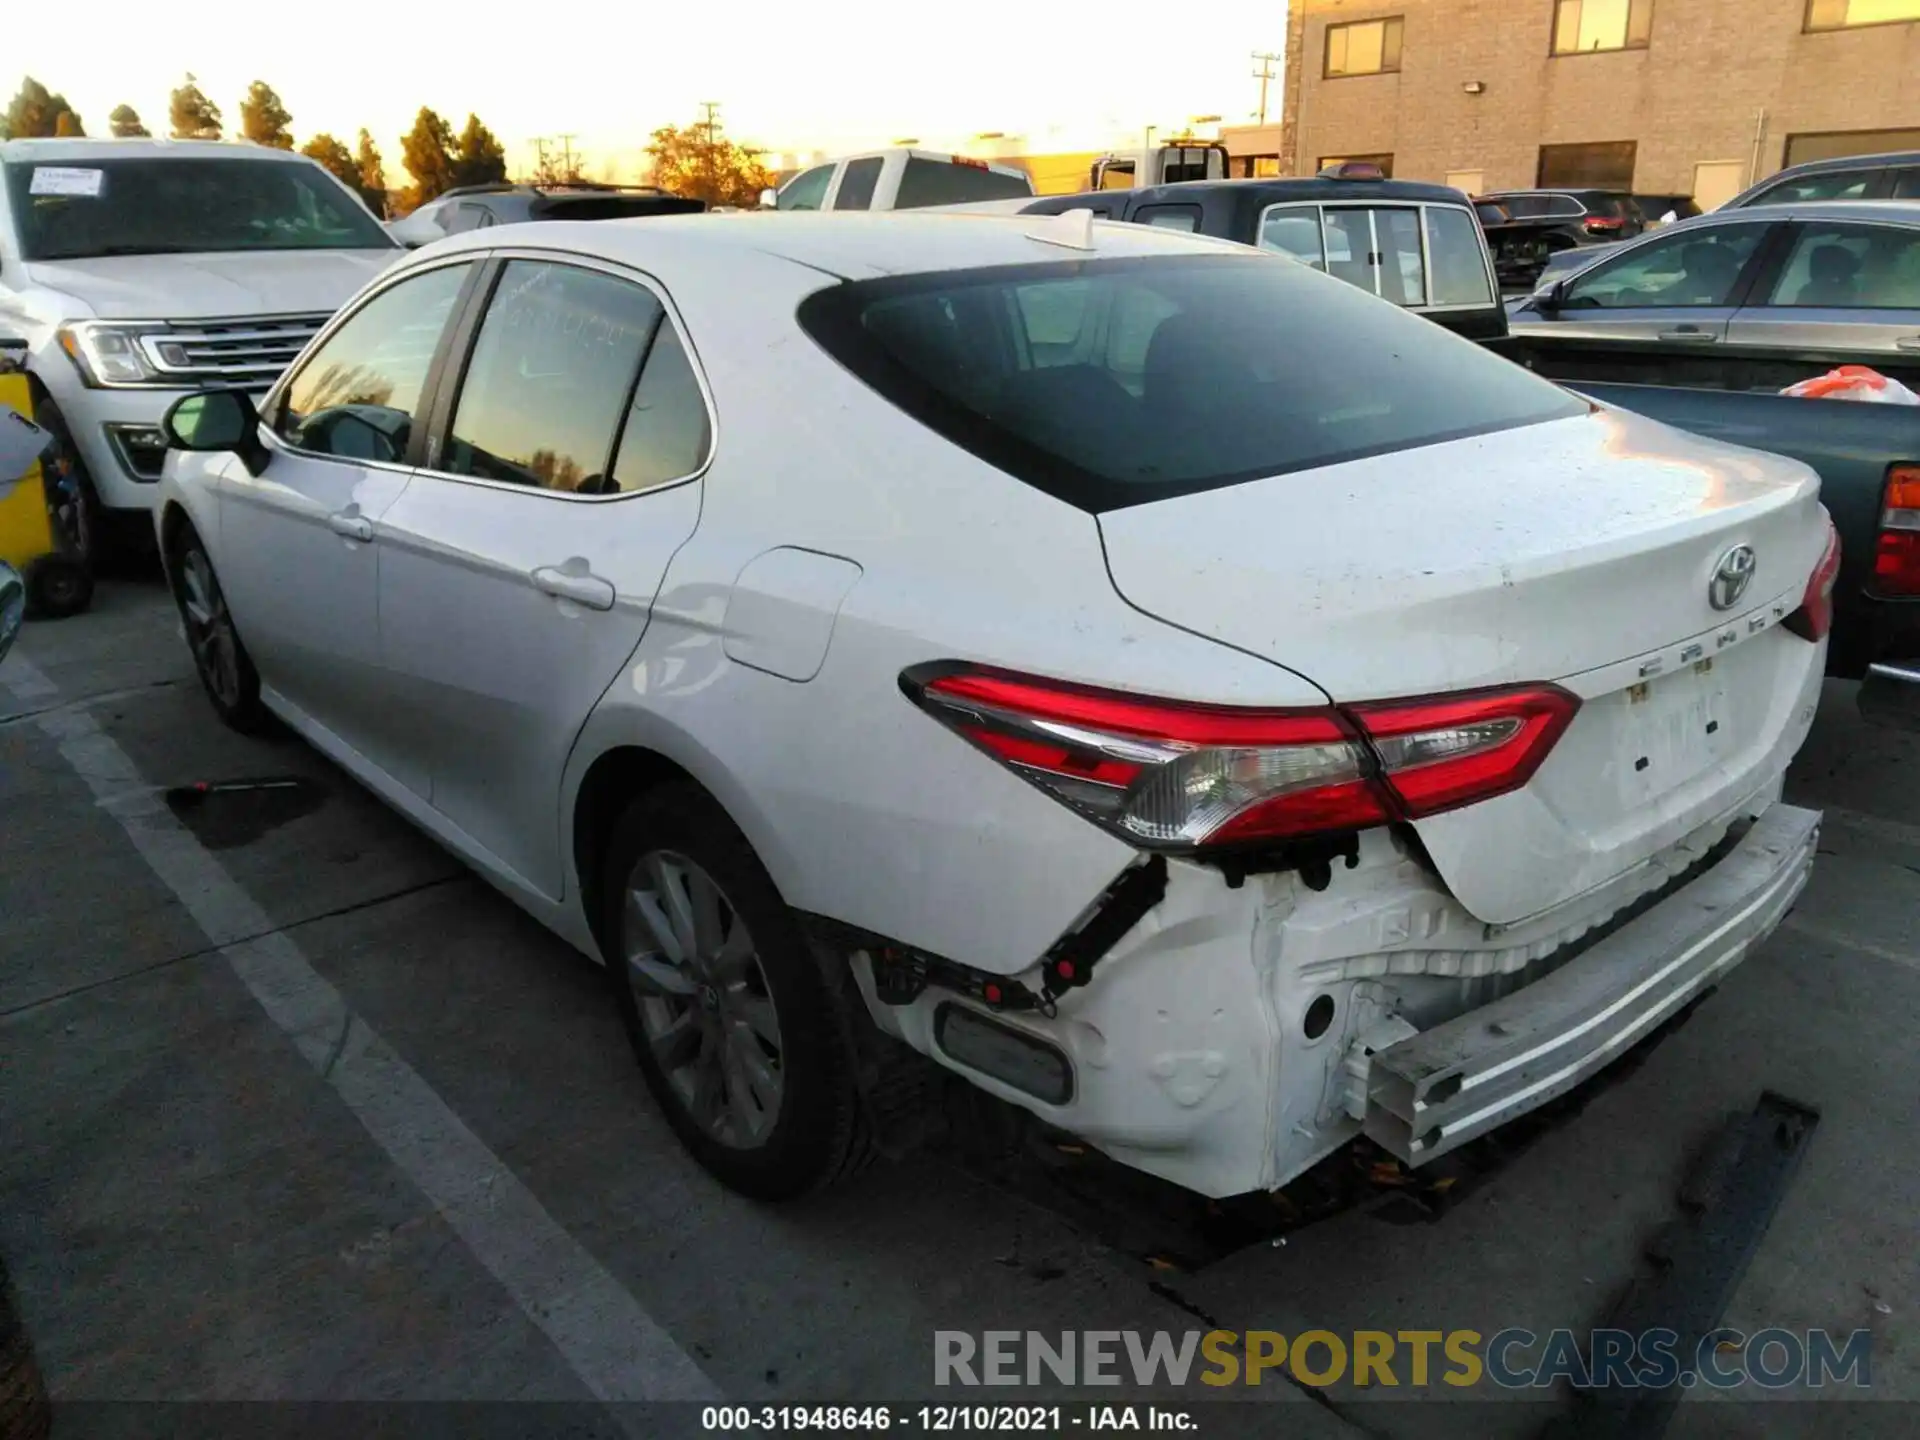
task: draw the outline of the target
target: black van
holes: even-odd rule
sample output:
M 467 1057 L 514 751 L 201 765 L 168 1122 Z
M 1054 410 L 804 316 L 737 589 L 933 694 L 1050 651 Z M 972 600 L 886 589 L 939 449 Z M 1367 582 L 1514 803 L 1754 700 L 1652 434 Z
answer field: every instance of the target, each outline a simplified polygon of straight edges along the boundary
M 1491 256 L 1470 199 L 1461 191 L 1437 185 L 1390 180 L 1373 164 L 1348 162 L 1311 177 L 1191 181 L 1130 190 L 1047 197 L 1021 209 L 1024 214 L 1056 214 L 1090 208 L 1097 217 L 1174 228 L 1280 252 L 1425 316 L 1470 339 L 1503 340 L 1508 332 Z

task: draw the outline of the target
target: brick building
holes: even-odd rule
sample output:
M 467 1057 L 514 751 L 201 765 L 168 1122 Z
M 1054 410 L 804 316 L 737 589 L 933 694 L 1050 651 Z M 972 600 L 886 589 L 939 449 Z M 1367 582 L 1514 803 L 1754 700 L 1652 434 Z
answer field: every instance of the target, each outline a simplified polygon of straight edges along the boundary
M 1335 158 L 1379 158 L 1395 177 L 1446 181 L 1472 191 L 1551 184 L 1693 195 L 1709 207 L 1784 165 L 1823 156 L 1920 147 L 1920 0 L 1291 0 L 1282 125 L 1226 134 L 1237 173 L 1307 174 Z

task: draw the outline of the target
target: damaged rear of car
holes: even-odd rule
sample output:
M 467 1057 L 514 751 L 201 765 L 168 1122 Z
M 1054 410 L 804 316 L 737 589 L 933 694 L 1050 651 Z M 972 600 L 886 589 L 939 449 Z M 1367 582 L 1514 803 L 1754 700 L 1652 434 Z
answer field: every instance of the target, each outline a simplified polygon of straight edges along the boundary
M 879 1026 L 984 1087 L 1129 1163 L 1211 1196 L 1278 1186 L 1362 1131 L 1416 1166 L 1540 1105 L 1600 1070 L 1717 982 L 1771 932 L 1807 880 L 1819 816 L 1781 803 L 1783 773 L 1811 727 L 1822 672 L 1838 548 L 1809 470 L 1591 405 L 1456 337 L 1301 266 L 1197 250 L 1190 254 L 1075 259 L 864 279 L 819 290 L 800 307 L 801 328 L 868 389 L 979 463 L 981 505 L 1009 478 L 1087 517 L 1111 604 L 1216 647 L 1223 666 L 1268 665 L 1284 704 L 1227 703 L 1139 683 L 1137 667 L 1087 654 L 1069 676 L 1032 670 L 1003 653 L 931 653 L 899 670 L 898 686 L 932 728 L 915 744 L 971 747 L 982 785 L 996 769 L 1081 821 L 1122 862 L 1055 943 L 1036 952 L 949 955 L 905 925 L 858 943 L 860 987 Z M 1034 853 L 1005 846 L 1007 893 L 1022 892 Z M 1079 624 L 1071 615 L 1034 614 L 1033 626 Z

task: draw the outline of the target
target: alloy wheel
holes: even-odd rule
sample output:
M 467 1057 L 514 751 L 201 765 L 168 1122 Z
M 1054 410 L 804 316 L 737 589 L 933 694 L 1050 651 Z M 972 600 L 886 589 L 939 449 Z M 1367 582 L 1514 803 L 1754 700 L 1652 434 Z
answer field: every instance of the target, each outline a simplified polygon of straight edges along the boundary
M 778 1119 L 785 1091 L 784 1050 L 777 1013 L 755 942 L 743 918 L 711 875 L 691 859 L 669 850 L 642 853 L 630 876 L 622 912 L 621 951 L 647 1043 L 672 1092 L 697 1126 L 719 1143 L 738 1151 L 764 1146 Z
M 203 679 L 222 706 L 237 706 L 241 696 L 238 641 L 224 597 L 204 549 L 195 543 L 185 552 L 182 565 L 180 604 L 191 650 Z

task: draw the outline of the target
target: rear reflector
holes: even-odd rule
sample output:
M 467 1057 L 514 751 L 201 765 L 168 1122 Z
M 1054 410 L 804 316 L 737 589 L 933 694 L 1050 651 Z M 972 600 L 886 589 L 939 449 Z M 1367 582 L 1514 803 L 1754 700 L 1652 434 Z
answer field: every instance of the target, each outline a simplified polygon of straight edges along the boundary
M 1526 784 L 1573 718 L 1579 701 L 1553 685 L 1536 685 L 1348 707 L 1265 710 L 1145 698 L 969 667 L 942 664 L 908 671 L 901 688 L 931 715 L 1052 796 L 1142 848 L 1182 851 L 1219 846 L 1245 846 L 1421 818 L 1509 792 Z
M 1903 465 L 1890 468 L 1885 494 L 1874 563 L 1873 589 L 1880 595 L 1897 598 L 1920 597 L 1920 465 Z
M 1832 599 L 1842 560 L 1842 552 L 1837 531 L 1829 517 L 1827 527 L 1827 543 L 1820 560 L 1809 578 L 1800 607 L 1782 622 L 1786 629 L 1810 641 L 1818 641 L 1826 637 L 1832 627 L 1833 605 Z

